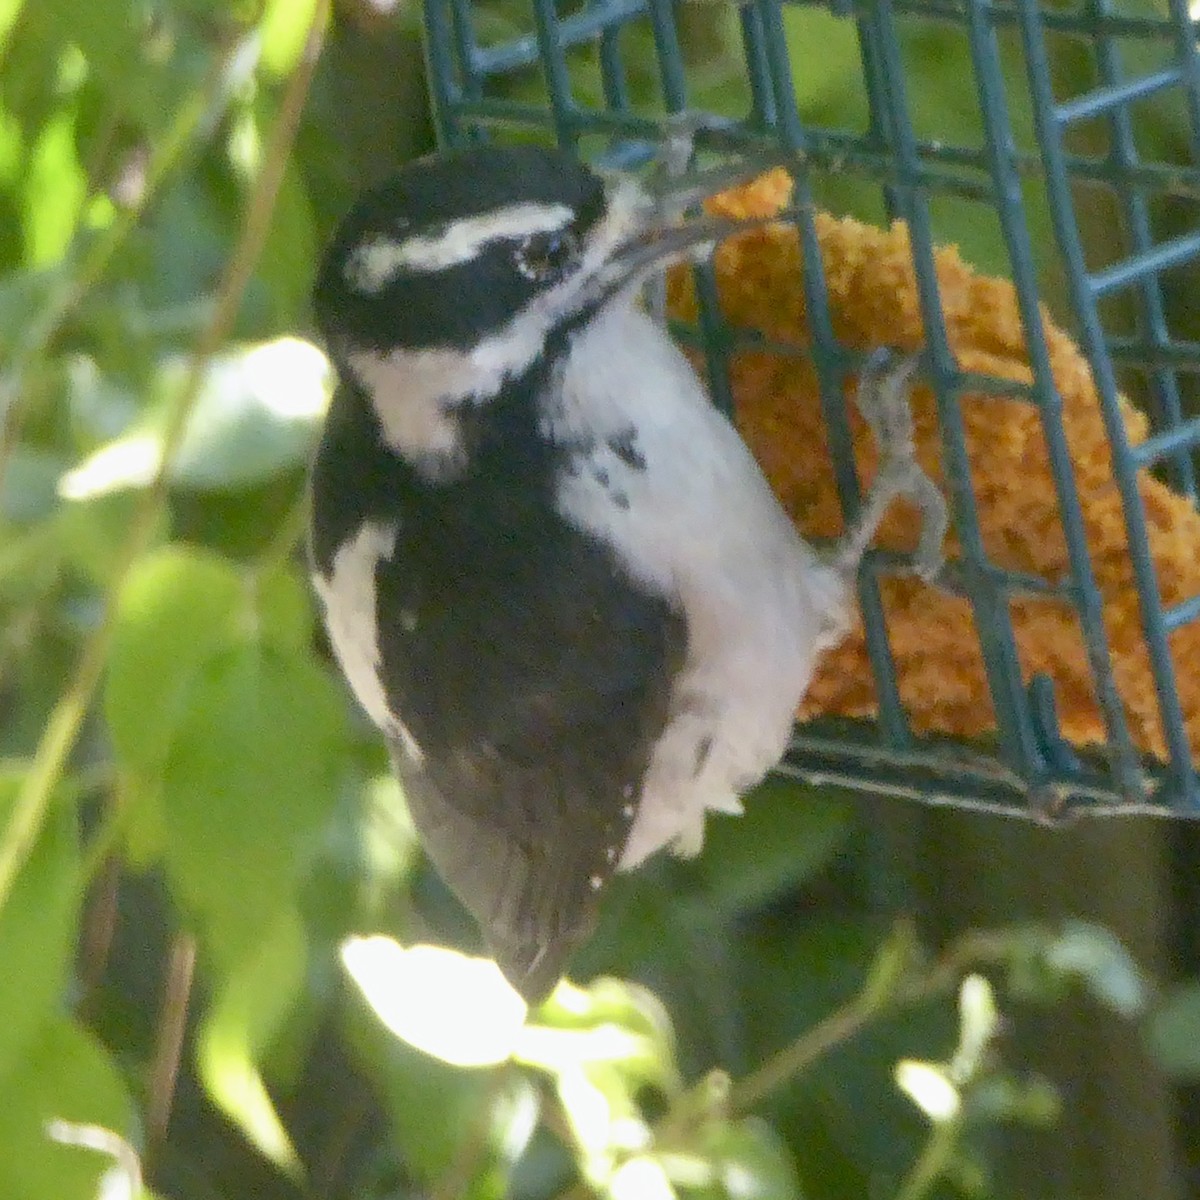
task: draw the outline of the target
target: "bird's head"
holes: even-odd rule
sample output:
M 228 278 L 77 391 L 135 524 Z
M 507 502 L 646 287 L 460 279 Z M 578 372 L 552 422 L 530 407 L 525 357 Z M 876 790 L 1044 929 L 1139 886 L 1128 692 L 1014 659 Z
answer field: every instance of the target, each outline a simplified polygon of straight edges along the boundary
M 373 395 L 405 395 L 407 404 L 483 402 L 542 356 L 553 338 L 584 321 L 666 263 L 715 242 L 734 226 L 731 221 L 704 216 L 682 221 L 678 214 L 713 188 L 686 177 L 655 192 L 627 176 L 607 180 L 563 150 L 528 145 L 478 147 L 436 154 L 407 164 L 387 182 L 366 193 L 344 219 L 324 259 L 315 288 L 316 315 L 332 357 Z

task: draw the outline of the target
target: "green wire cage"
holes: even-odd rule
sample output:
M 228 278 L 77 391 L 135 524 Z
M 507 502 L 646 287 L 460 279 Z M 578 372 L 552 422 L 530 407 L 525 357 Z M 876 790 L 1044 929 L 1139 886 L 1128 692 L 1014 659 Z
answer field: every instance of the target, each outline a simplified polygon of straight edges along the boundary
M 667 113 L 708 113 L 726 148 L 778 146 L 795 176 L 795 217 L 805 266 L 801 280 L 813 336 L 808 353 L 820 379 L 840 500 L 848 514 L 860 498 L 841 386 L 859 362 L 833 335 L 813 210 L 864 209 L 880 221 L 901 218 L 908 225 L 926 341 L 925 370 L 937 397 L 943 459 L 960 552 L 942 581 L 971 603 L 998 733 L 987 745 L 917 737 L 901 701 L 878 582 L 898 563 L 874 552 L 863 566 L 859 595 L 880 715 L 874 721 L 819 720 L 799 726 L 781 771 L 810 780 L 978 808 L 1032 814 L 1115 810 L 1200 815 L 1200 794 L 1169 645 L 1171 631 L 1200 619 L 1200 594 L 1173 606 L 1162 604 L 1136 476 L 1150 468 L 1194 502 L 1200 427 L 1200 341 L 1188 338 L 1187 293 L 1200 294 L 1200 69 L 1196 23 L 1182 0 L 1120 5 L 1103 0 L 830 0 L 827 6 L 755 0 L 736 5 L 645 0 L 533 0 L 516 11 L 470 0 L 424 0 L 425 38 L 434 115 L 444 145 L 512 135 L 549 137 L 591 159 L 632 167 L 652 157 Z M 1137 751 L 1120 696 L 1039 309 L 1049 279 L 1094 374 L 1119 492 L 1167 757 L 1152 763 Z M 1018 396 L 1039 410 L 1071 570 L 1052 582 L 1003 569 L 984 551 L 958 400 L 968 390 Z M 933 252 L 949 231 L 956 241 L 978 237 L 977 254 L 1014 283 L 1033 377 L 1029 387 L 960 371 L 946 336 Z M 1099 754 L 1080 754 L 1062 738 L 1050 678 L 1023 679 L 1010 611 L 1013 596 L 1057 596 L 1076 611 L 1106 740 Z M 729 355 L 754 336 L 723 321 L 712 274 L 699 270 L 700 327 L 690 334 L 705 354 L 715 402 L 730 405 Z M 1132 381 L 1151 425 L 1150 437 L 1132 443 L 1122 419 L 1118 395 Z M 719 26 L 721 82 L 695 43 Z M 814 73 L 826 82 L 823 96 L 809 86 Z

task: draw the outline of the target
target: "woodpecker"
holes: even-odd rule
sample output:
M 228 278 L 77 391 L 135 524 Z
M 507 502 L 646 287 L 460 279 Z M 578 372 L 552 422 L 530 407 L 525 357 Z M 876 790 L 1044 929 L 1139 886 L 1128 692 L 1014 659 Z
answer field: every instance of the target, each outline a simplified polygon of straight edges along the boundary
M 358 201 L 336 231 L 314 284 L 315 316 L 339 378 L 312 471 L 311 569 L 332 648 L 356 698 L 387 741 L 415 827 L 432 862 L 475 919 L 502 972 L 528 1001 L 543 999 L 592 928 L 607 881 L 664 848 L 687 855 L 700 850 L 706 812 L 739 813 L 740 798 L 778 762 L 819 654 L 845 632 L 857 564 L 891 498 L 902 490 L 918 498 L 925 518 L 917 566 L 935 572 L 946 518 L 939 492 L 916 466 L 906 419 L 911 359 L 860 381 L 860 401 L 881 438 L 883 469 L 840 553 L 825 559 L 799 537 L 733 426 L 713 405 L 687 359 L 639 301 L 639 287 L 671 262 L 708 252 L 735 223 L 678 214 L 731 176 L 729 170 L 681 178 L 656 191 L 631 177 L 605 178 L 560 149 L 483 145 L 415 160 Z

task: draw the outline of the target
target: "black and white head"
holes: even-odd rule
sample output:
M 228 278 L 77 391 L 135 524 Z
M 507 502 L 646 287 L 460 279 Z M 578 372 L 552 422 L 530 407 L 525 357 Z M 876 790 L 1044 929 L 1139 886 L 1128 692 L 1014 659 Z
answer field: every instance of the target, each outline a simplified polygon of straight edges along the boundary
M 327 346 L 341 371 L 355 377 L 370 395 L 405 394 L 404 411 L 380 411 L 386 437 L 393 446 L 426 462 L 432 473 L 453 469 L 452 428 L 441 419 L 447 408 L 493 397 L 505 380 L 520 376 L 571 330 L 668 261 L 720 238 L 731 223 L 707 217 L 681 224 L 673 215 L 700 195 L 693 183 L 682 182 L 667 195 L 654 195 L 629 177 L 607 181 L 563 150 L 527 145 L 478 147 L 439 154 L 409 164 L 386 183 L 364 195 L 343 222 L 323 264 L 315 290 L 316 315 Z

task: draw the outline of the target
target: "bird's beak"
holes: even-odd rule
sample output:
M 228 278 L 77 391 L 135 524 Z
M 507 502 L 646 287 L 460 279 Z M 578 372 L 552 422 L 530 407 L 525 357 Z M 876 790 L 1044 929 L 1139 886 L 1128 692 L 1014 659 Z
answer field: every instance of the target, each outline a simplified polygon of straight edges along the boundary
M 649 184 L 621 181 L 610 193 L 610 209 L 622 212 L 629 228 L 608 258 L 603 272 L 605 291 L 611 293 L 637 283 L 670 264 L 698 253 L 711 251 L 722 239 L 739 230 L 763 223 L 762 219 L 740 220 L 693 211 L 706 200 L 724 190 L 748 182 L 781 163 L 781 155 L 764 153 L 675 177 L 655 177 Z

